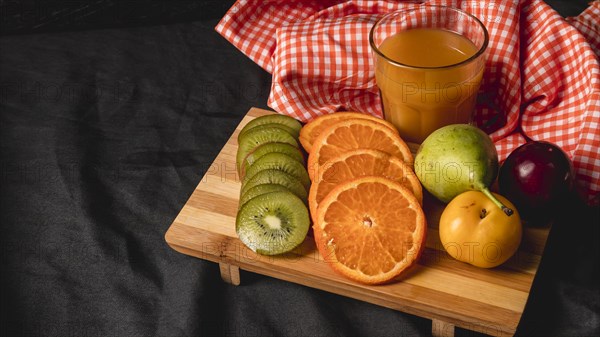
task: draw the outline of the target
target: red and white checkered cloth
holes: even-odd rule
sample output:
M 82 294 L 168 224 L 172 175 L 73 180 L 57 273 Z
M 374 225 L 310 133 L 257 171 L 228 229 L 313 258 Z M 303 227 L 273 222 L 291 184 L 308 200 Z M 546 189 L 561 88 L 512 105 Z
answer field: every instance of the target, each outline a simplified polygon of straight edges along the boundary
M 596 1 L 579 17 L 569 18 L 570 24 L 543 1 L 535 0 L 484 1 L 468 0 L 395 1 L 383 0 L 323 0 L 282 1 L 278 0 L 239 0 L 218 24 L 216 30 L 236 47 L 273 76 L 268 104 L 276 111 L 306 121 L 320 115 L 342 110 L 366 112 L 381 117 L 381 106 L 374 75 L 374 65 L 368 39 L 370 28 L 384 13 L 421 5 L 444 5 L 460 8 L 478 17 L 488 29 L 490 36 L 484 79 L 479 94 L 483 98 L 476 108 L 476 121 L 494 140 L 501 160 L 505 159 L 511 151 L 529 139 L 550 141 L 562 147 L 573 159 L 581 189 L 589 203 L 598 203 L 600 196 L 600 67 L 598 58 L 599 42 L 600 5 Z
M 565 19 L 570 23 L 576 28 L 586 37 L 596 55 L 600 55 L 600 1 L 597 0 L 590 3 L 589 7 L 586 10 L 576 17 L 569 17 Z

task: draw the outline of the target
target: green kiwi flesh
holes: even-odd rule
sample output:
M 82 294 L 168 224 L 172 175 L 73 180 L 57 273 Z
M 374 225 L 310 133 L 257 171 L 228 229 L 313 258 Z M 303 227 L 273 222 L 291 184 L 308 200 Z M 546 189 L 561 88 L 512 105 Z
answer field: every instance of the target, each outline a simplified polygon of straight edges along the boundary
M 277 184 L 282 185 L 295 195 L 297 196 L 303 201 L 307 200 L 308 193 L 303 184 L 296 178 L 283 171 L 274 169 L 266 169 L 256 173 L 253 177 L 243 180 L 240 194 L 242 197 L 250 189 L 255 186 L 263 184 Z
M 260 184 L 262 185 L 257 185 L 247 190 L 246 193 L 240 196 L 239 205 L 239 209 L 247 202 L 257 196 L 268 193 L 275 192 L 290 191 L 282 185 L 278 184 Z
M 273 169 L 280 170 L 298 179 L 308 192 L 310 185 L 310 179 L 306 169 L 303 164 L 284 154 L 280 153 L 270 153 L 261 157 L 246 169 L 245 175 L 245 179 L 250 179 L 259 172 L 268 169 Z
M 298 138 L 302 125 L 300 122 L 292 117 L 284 115 L 278 114 L 267 115 L 258 117 L 254 119 L 247 123 L 241 131 L 240 134 L 245 132 L 257 126 L 267 124 L 279 124 L 284 125 L 292 130 L 292 135 Z
M 259 195 L 245 203 L 239 211 L 236 220 L 236 231 L 241 241 L 249 248 L 257 253 L 265 255 L 272 255 L 281 254 L 292 250 L 303 242 L 307 235 L 310 223 L 308 210 L 301 199 L 289 192 L 273 192 Z
M 263 144 L 274 142 L 286 143 L 299 148 L 297 140 L 291 135 L 282 129 L 278 128 L 269 128 L 267 129 L 259 128 L 245 132 L 244 136 L 239 138 L 238 143 L 238 148 L 236 158 L 236 162 L 238 166 L 238 170 L 240 170 L 242 161 L 249 153 L 257 147 Z
M 241 172 L 244 173 L 247 167 L 252 164 L 261 157 L 267 154 L 272 153 L 281 153 L 286 155 L 301 163 L 303 165 L 305 165 L 305 160 L 304 156 L 299 148 L 292 145 L 285 143 L 273 142 L 271 143 L 266 143 L 257 147 L 246 156 L 243 160 L 241 166 Z

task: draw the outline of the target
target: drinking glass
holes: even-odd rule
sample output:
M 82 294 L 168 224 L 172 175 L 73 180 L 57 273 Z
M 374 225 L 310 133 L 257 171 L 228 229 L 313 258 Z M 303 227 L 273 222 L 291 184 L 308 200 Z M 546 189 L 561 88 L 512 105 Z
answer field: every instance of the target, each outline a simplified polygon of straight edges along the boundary
M 376 82 L 380 92 L 384 117 L 398 129 L 400 134 L 406 141 L 420 143 L 435 130 L 445 125 L 471 122 L 478 92 L 484 71 L 485 53 L 488 43 L 488 32 L 483 23 L 472 15 L 456 8 L 441 6 L 422 5 L 414 8 L 389 13 L 382 17 L 371 29 L 369 38 L 374 57 Z

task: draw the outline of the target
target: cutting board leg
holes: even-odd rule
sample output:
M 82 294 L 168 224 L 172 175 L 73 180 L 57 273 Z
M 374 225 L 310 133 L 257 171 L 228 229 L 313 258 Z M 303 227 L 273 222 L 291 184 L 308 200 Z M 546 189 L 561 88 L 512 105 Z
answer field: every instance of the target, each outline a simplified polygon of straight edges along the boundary
M 453 337 L 454 335 L 455 327 L 454 325 L 440 320 L 434 319 L 432 321 L 432 336 L 437 337 Z
M 240 284 L 240 278 L 239 267 L 232 265 L 223 263 L 219 263 L 219 267 L 222 280 L 225 282 L 236 286 Z

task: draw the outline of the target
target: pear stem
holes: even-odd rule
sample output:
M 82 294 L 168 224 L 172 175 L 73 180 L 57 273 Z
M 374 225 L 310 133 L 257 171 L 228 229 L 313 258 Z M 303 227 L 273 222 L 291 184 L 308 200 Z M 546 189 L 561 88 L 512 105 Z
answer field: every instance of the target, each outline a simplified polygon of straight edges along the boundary
M 514 213 L 513 210 L 507 207 L 501 202 L 491 193 L 487 187 L 484 187 L 479 190 L 483 193 L 496 205 L 508 216 L 510 216 Z

